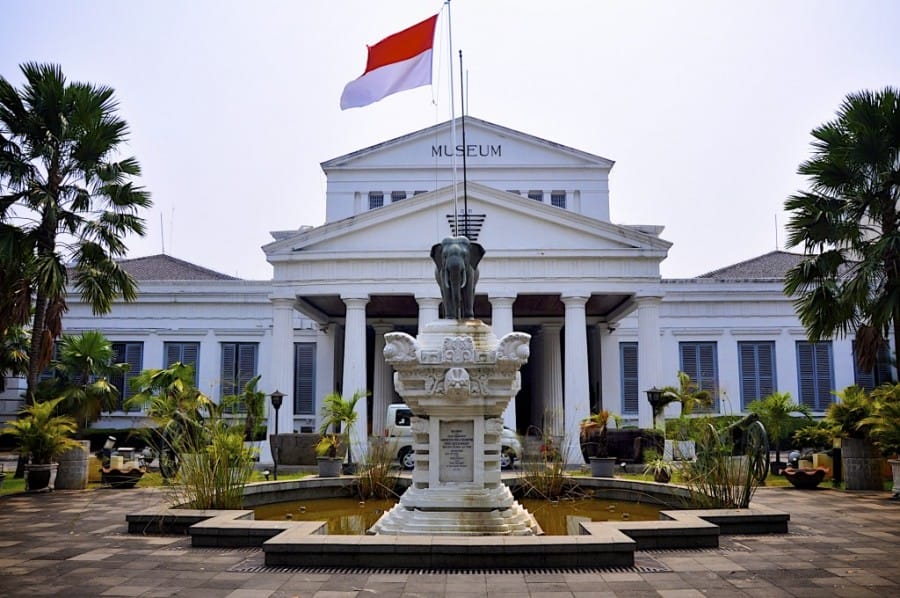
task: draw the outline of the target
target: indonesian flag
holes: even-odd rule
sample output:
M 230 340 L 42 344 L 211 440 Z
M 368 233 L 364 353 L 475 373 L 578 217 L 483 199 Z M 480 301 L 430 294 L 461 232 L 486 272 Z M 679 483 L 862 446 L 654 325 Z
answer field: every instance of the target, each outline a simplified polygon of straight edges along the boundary
M 421 22 L 382 40 L 372 46 L 368 46 L 368 59 L 366 69 L 362 76 L 346 85 L 341 96 L 341 109 L 366 106 L 398 92 L 432 84 L 432 57 L 434 34 L 438 14 Z

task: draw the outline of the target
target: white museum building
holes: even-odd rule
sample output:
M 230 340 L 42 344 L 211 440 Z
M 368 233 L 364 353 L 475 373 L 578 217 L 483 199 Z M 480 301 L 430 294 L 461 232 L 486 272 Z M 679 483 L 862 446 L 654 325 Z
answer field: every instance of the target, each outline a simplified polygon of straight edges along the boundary
M 137 302 L 116 303 L 111 313 L 98 317 L 72 293 L 63 326 L 68 334 L 97 328 L 111 340 L 120 359 L 132 365 L 123 382 L 144 368 L 162 368 L 175 361 L 195 364 L 198 387 L 215 399 L 236 392 L 254 375 L 261 374 L 260 389 L 285 393 L 278 424 L 281 432 L 316 430 L 320 399 L 335 389 L 349 395 L 362 388 L 372 393 L 360 408 L 359 437 L 384 431 L 387 405 L 398 400 L 383 352 L 385 332 L 399 330 L 415 335 L 418 327 L 440 317 L 440 295 L 429 250 L 444 238 L 462 232 L 485 248 L 476 289 L 475 316 L 490 324 L 498 338 L 514 330 L 532 334 L 530 360 L 522 371 L 522 388 L 504 416 L 506 424 L 524 434 L 530 426 L 576 438 L 580 420 L 600 408 L 622 416 L 625 425 L 651 426 L 647 389 L 677 384 L 677 371 L 686 371 L 701 387 L 715 392 L 714 413 L 740 414 L 752 400 L 783 390 L 821 414 L 834 399 L 832 391 L 855 383 L 871 388 L 880 376 L 855 369 L 852 337 L 810 343 L 783 290 L 782 276 L 801 256 L 776 251 L 690 279 L 661 279 L 660 266 L 672 244 L 663 239 L 663 225 L 615 224 L 610 221 L 609 174 L 615 163 L 608 159 L 467 116 L 465 146 L 453 146 L 449 121 L 321 163 L 327 179 L 325 224 L 272 232 L 273 241 L 262 248 L 273 269 L 272 281 L 239 280 L 162 254 L 122 262 L 141 284 Z M 21 381 L 10 381 L 0 403 L 3 417 L 11 417 L 20 406 Z M 96 425 L 125 427 L 141 424 L 140 413 L 117 411 Z M 454 182 L 453 153 L 460 168 Z M 468 175 L 462 182 L 463 157 Z

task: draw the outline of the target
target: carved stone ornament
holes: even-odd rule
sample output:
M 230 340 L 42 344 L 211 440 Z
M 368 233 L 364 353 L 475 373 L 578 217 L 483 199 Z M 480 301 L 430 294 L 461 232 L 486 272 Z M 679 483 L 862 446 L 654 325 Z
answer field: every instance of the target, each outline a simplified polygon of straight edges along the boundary
M 466 336 L 458 336 L 456 337 L 447 337 L 443 339 L 442 355 L 444 362 L 456 363 L 475 362 L 475 348 L 473 338 Z
M 503 426 L 502 419 L 498 418 L 486 418 L 485 421 L 485 432 L 487 433 L 498 434 L 502 432 Z
M 498 361 L 513 361 L 517 363 L 523 363 L 527 361 L 530 355 L 530 335 L 518 332 L 513 332 L 504 336 L 497 347 L 497 357 Z
M 458 396 L 467 395 L 470 393 L 469 380 L 469 373 L 465 368 L 456 367 L 448 369 L 445 375 L 444 390 L 447 395 Z
M 402 332 L 391 332 L 385 334 L 385 346 L 383 351 L 384 357 L 387 362 L 412 362 L 416 361 L 416 340 L 411 336 Z

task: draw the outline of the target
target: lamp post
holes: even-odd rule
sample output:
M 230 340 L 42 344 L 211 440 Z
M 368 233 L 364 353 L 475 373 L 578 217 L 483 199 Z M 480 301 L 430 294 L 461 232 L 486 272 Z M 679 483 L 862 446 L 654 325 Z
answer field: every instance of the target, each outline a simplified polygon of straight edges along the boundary
M 653 421 L 653 427 L 656 428 L 657 424 L 658 411 L 661 407 L 662 399 L 662 390 L 657 388 L 655 386 L 646 391 L 648 402 L 651 404 Z
M 274 435 L 275 441 L 273 446 L 270 435 L 270 447 L 273 457 L 273 472 L 274 480 L 278 480 L 278 450 L 280 442 L 278 438 L 279 430 L 279 410 L 282 404 L 285 395 L 276 389 L 270 396 L 272 407 L 274 408 L 276 416 L 275 419 L 275 431 Z

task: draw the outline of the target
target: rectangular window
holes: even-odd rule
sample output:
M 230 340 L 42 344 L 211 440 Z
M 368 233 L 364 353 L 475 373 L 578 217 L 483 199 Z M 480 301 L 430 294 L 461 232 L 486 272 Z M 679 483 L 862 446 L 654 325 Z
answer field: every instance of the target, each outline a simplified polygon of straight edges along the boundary
M 718 388 L 717 347 L 716 342 L 681 342 L 679 344 L 680 370 L 688 374 L 698 389 L 710 392 L 714 399 L 711 410 L 714 414 L 720 411 Z M 707 408 L 698 408 L 697 412 L 708 412 Z
M 551 204 L 552 206 L 565 209 L 566 207 L 566 191 L 551 191 Z
M 294 415 L 315 415 L 315 395 L 316 343 L 294 343 Z
M 528 193 L 528 198 L 536 201 L 543 202 L 543 190 L 530 190 Z
M 384 203 L 384 196 L 383 192 L 379 192 L 371 191 L 368 196 L 369 200 L 369 210 L 374 209 L 382 207 Z
M 392 203 L 401 201 L 407 198 L 407 195 L 405 191 L 391 191 L 391 201 Z
M 222 357 L 221 380 L 220 398 L 227 396 L 241 394 L 247 382 L 257 374 L 257 363 L 258 343 L 243 343 L 227 342 L 221 344 L 222 350 Z
M 815 411 L 825 411 L 833 400 L 831 392 L 833 388 L 833 358 L 831 342 L 818 342 L 798 341 L 796 344 L 800 402 Z
M 637 415 L 639 410 L 638 367 L 638 343 L 634 342 L 623 342 L 619 344 L 620 352 L 620 369 L 622 401 L 622 415 Z
M 857 362 L 856 355 L 856 342 L 854 339 L 853 343 L 854 383 L 869 392 L 875 388 L 885 383 L 893 382 L 893 377 L 891 369 L 890 349 L 885 345 L 879 349 L 874 370 L 867 372 L 861 371 Z
M 775 343 L 771 341 L 738 342 L 738 346 L 741 387 L 741 403 L 744 411 L 752 401 L 764 398 L 776 391 L 775 360 Z
M 199 357 L 200 343 L 196 342 L 166 342 L 164 345 L 165 362 L 162 367 L 166 368 L 177 362 L 194 367 L 194 385 L 198 385 L 199 376 L 198 378 Z
M 123 404 L 125 400 L 129 398 L 135 394 L 130 385 L 131 380 L 140 374 L 143 368 L 143 342 L 111 342 L 114 355 L 114 363 L 127 363 L 129 367 L 128 371 L 123 374 L 116 374 L 110 377 L 110 382 L 120 391 L 118 409 L 124 410 Z

